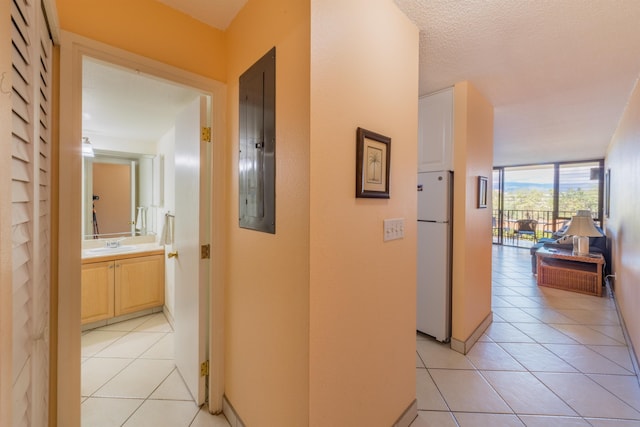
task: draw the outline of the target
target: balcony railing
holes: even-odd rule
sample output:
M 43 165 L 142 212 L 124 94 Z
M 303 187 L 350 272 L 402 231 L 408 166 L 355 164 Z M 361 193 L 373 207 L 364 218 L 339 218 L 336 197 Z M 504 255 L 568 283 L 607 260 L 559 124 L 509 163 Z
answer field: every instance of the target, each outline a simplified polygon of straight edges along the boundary
M 575 213 L 561 210 L 558 214 L 558 218 L 554 218 L 553 211 L 543 210 L 493 210 L 493 242 L 499 244 L 523 247 L 530 247 L 536 243 L 540 238 L 549 238 L 565 224 Z M 527 225 L 533 226 L 529 229 Z

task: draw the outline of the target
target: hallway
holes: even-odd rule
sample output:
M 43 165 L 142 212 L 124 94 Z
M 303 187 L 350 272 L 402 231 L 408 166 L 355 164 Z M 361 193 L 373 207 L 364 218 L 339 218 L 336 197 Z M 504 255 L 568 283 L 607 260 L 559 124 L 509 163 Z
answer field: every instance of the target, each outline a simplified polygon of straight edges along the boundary
M 640 388 L 613 301 L 608 295 L 597 297 L 548 288 L 539 288 L 530 270 L 529 250 L 493 245 L 492 303 L 495 320 L 466 357 L 451 350 L 447 346 L 418 333 L 416 361 L 418 416 L 411 427 L 437 426 L 442 427 L 522 426 L 533 427 L 551 426 L 558 427 L 623 427 L 640 426 Z
M 640 427 L 640 388 L 612 299 L 607 296 L 597 297 L 547 288 L 538 288 L 530 271 L 530 256 L 528 250 L 509 247 L 493 246 L 493 300 L 494 322 L 468 355 L 464 356 L 423 335 L 417 335 L 416 379 L 419 415 L 411 427 L 439 426 L 444 427 L 524 426 L 531 427 Z M 173 333 L 162 312 L 94 330 L 83 335 L 82 417 L 84 426 L 163 426 L 220 427 L 229 425 L 223 416 L 215 417 L 195 407 L 174 366 L 172 358 Z

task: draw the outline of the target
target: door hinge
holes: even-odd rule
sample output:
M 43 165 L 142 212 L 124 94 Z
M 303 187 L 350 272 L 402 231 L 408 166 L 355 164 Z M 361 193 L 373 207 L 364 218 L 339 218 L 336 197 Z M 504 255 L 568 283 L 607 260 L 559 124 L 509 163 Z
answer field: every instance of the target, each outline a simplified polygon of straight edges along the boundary
M 207 360 L 203 362 L 202 361 L 200 368 L 200 376 L 208 376 L 209 374 L 209 361 Z
M 210 245 L 208 244 L 204 245 L 201 245 L 201 259 L 210 259 Z
M 207 142 L 211 142 L 211 128 L 209 127 L 202 127 L 201 132 L 201 137 L 202 141 Z

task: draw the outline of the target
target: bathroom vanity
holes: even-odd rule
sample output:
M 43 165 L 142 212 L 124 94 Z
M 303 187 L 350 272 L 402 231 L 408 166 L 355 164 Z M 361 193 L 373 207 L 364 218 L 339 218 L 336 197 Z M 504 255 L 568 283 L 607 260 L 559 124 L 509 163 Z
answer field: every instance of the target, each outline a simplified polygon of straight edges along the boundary
M 89 323 L 120 316 L 151 308 L 162 307 L 164 303 L 164 249 L 156 244 L 144 244 L 117 248 L 92 249 L 83 251 L 81 285 L 82 298 L 81 305 L 81 320 L 83 325 Z

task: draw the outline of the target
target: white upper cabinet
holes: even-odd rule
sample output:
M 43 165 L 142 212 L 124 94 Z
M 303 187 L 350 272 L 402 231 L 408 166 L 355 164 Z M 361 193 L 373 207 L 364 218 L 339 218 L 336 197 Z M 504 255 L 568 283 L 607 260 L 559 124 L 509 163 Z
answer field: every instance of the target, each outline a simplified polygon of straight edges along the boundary
M 447 170 L 453 170 L 453 87 L 419 98 L 418 153 L 418 172 L 423 172 Z

